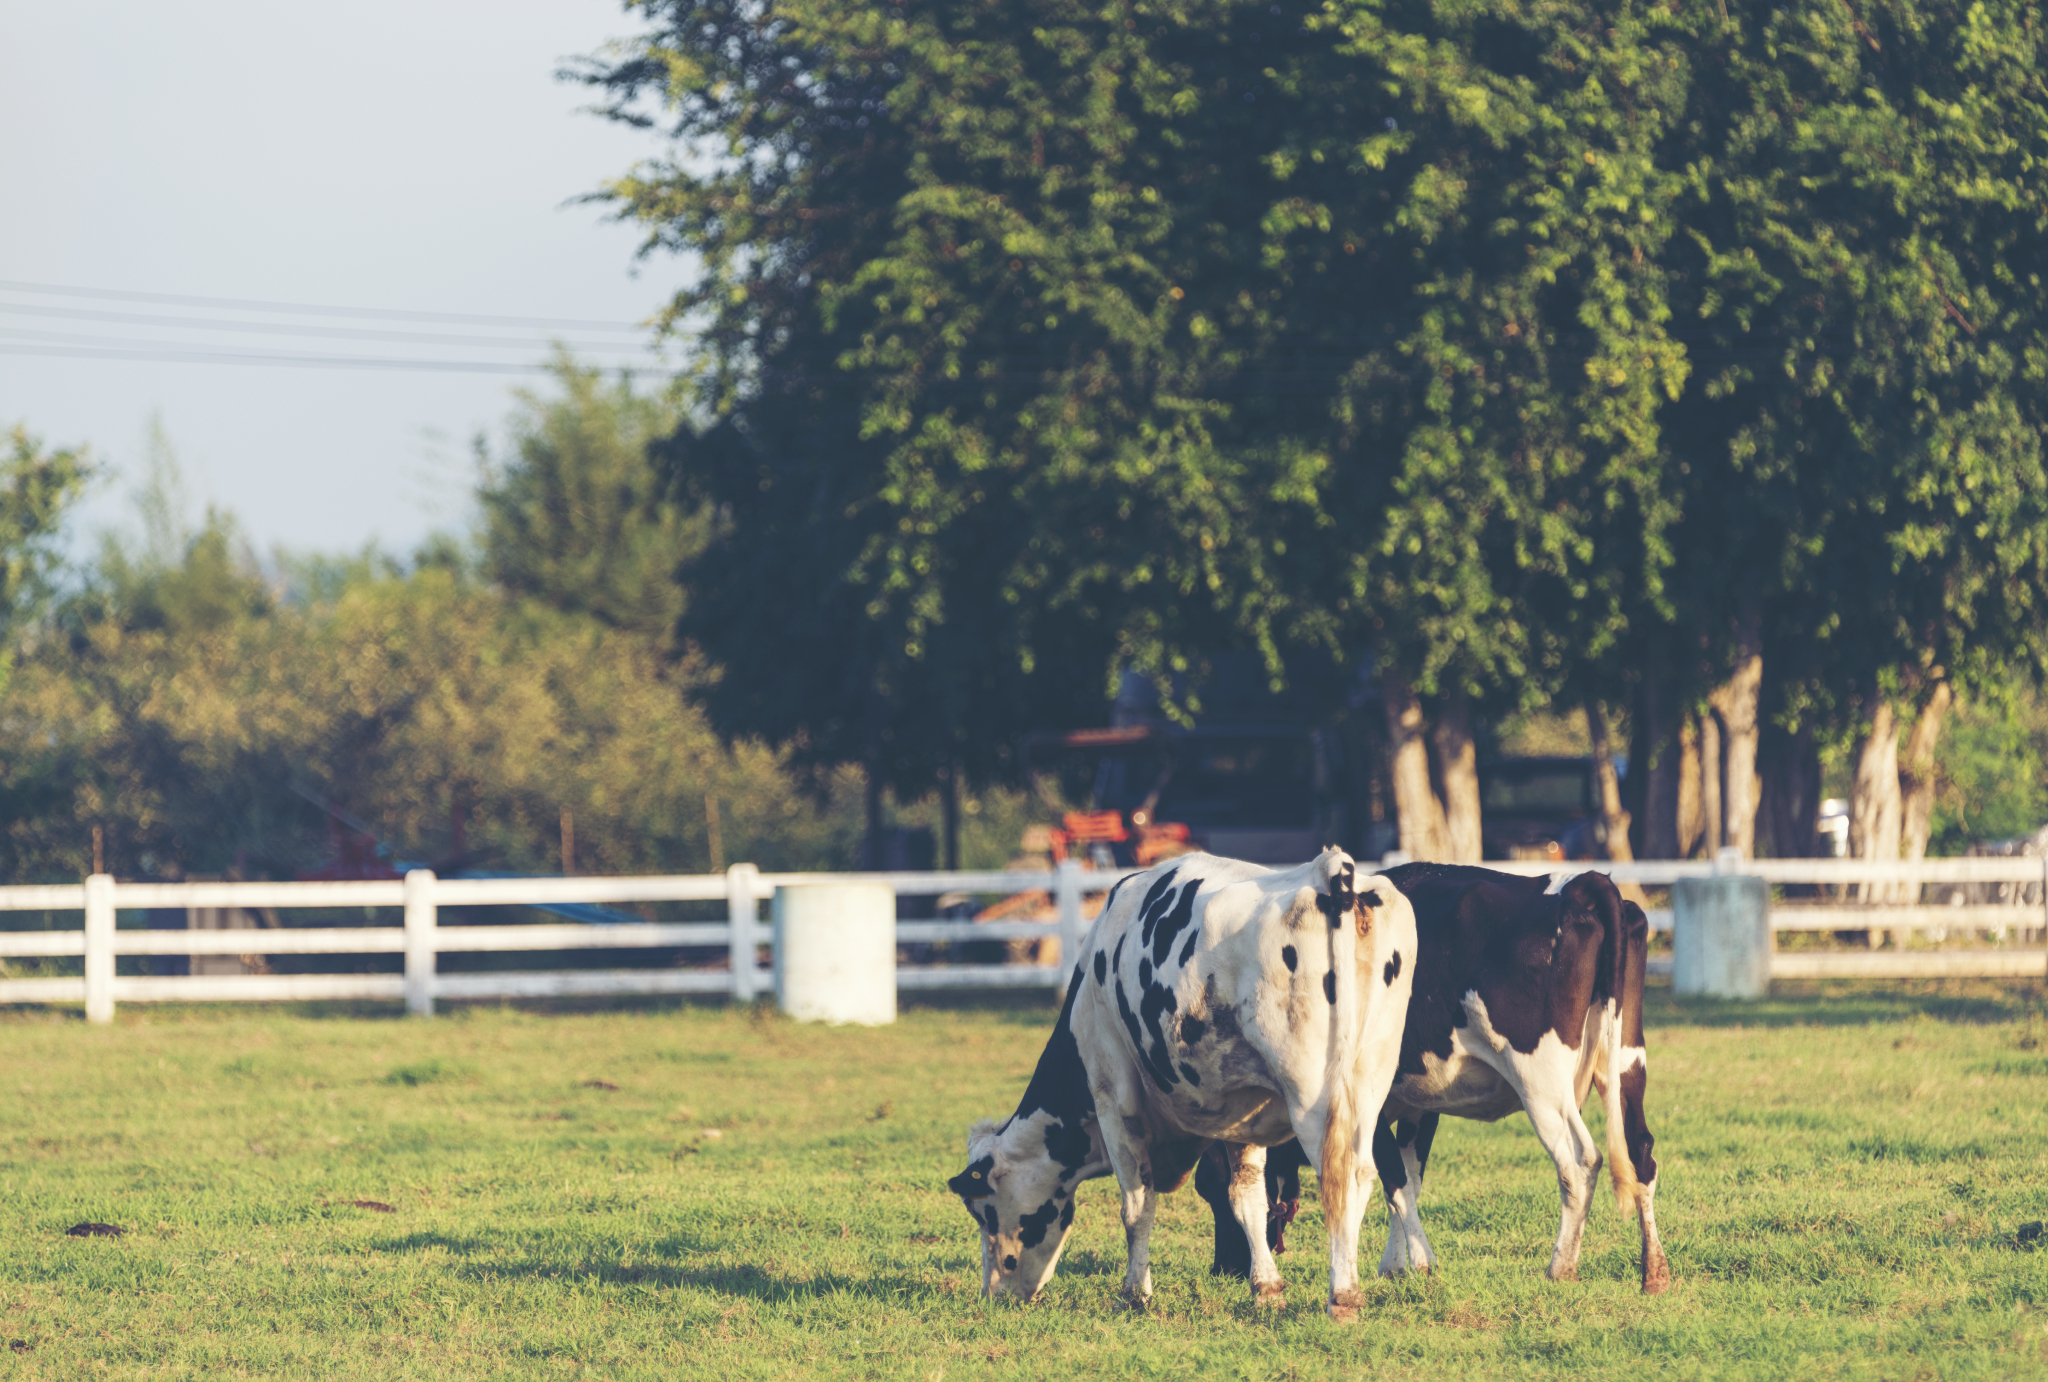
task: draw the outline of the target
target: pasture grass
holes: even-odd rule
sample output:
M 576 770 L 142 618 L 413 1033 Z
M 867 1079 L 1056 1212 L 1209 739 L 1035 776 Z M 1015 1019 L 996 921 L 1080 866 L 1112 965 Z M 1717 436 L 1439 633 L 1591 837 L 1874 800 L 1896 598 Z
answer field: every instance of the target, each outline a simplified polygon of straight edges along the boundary
M 1553 1173 L 1523 1121 L 1443 1123 L 1423 1207 L 1443 1268 L 1431 1279 L 1369 1284 L 1363 1321 L 1342 1327 L 1323 1318 L 1325 1251 L 1313 1203 L 1290 1232 L 1288 1309 L 1261 1312 L 1241 1285 L 1208 1278 L 1208 1211 L 1189 1189 L 1167 1198 L 1155 1247 L 1156 1307 L 1141 1317 L 1114 1308 L 1124 1255 L 1111 1181 L 1085 1188 L 1074 1238 L 1047 1298 L 1027 1308 L 981 1301 L 972 1226 L 941 1182 L 959 1167 L 966 1123 L 1013 1107 L 1055 1012 L 1039 1001 L 920 1007 L 878 1031 L 797 1027 L 764 1010 L 658 1006 L 606 1011 L 471 1009 L 421 1023 L 367 1010 L 125 1009 L 111 1029 L 28 1008 L 0 1014 L 0 1372 L 11 1378 L 359 1377 L 363 1378 L 1154 1377 L 1990 1378 L 2048 1376 L 2048 1247 L 2019 1242 L 2020 1227 L 2048 1217 L 2048 1047 L 2040 988 L 1951 983 L 1782 992 L 1763 1005 L 1688 1005 L 1653 991 L 1649 1112 L 1662 1164 L 1659 1216 L 1677 1283 L 1660 1299 L 1635 1290 L 1636 1234 L 1602 1195 L 1576 1285 L 1542 1279 L 1557 1216 Z M 1376 1263 L 1386 1219 L 1375 1195 L 1365 1267 Z M 67 1236 L 87 1220 L 119 1226 L 120 1237 Z

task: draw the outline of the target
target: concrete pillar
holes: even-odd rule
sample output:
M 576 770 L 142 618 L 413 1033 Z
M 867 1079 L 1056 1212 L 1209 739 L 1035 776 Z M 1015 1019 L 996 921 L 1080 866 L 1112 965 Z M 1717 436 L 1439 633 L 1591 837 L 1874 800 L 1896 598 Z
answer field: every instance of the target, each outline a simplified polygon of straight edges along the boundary
M 1768 885 L 1761 877 L 1718 875 L 1678 879 L 1673 890 L 1673 989 L 1680 995 L 1751 999 L 1767 996 L 1774 936 L 1769 922 Z
M 882 1026 L 896 1020 L 896 893 L 885 883 L 860 882 L 777 886 L 772 903 L 774 978 L 778 1007 L 795 1020 Z

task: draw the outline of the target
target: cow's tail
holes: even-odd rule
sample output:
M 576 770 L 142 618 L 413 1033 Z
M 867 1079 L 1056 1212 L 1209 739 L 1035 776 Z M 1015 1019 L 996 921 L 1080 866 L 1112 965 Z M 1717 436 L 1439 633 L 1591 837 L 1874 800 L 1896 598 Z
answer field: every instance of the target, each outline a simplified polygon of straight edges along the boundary
M 1352 1185 L 1358 1182 L 1357 1112 L 1354 1085 L 1356 1080 L 1363 1014 L 1358 963 L 1358 929 L 1353 920 L 1357 903 L 1354 861 L 1340 851 L 1330 850 L 1323 855 L 1326 895 L 1321 901 L 1329 942 L 1330 967 L 1324 982 L 1332 986 L 1326 995 L 1331 1009 L 1331 1032 L 1325 1081 L 1327 1113 L 1319 1169 L 1323 1177 L 1334 1177 L 1339 1184 Z
M 1618 907 L 1612 940 L 1613 968 L 1608 978 L 1609 998 L 1602 1008 L 1600 1066 L 1606 1128 L 1607 1160 L 1617 1201 L 1625 1211 L 1637 1203 L 1641 1189 L 1627 1141 L 1621 1082 L 1626 1033 L 1640 1028 L 1640 1009 L 1647 955 L 1647 928 L 1640 909 L 1626 900 Z

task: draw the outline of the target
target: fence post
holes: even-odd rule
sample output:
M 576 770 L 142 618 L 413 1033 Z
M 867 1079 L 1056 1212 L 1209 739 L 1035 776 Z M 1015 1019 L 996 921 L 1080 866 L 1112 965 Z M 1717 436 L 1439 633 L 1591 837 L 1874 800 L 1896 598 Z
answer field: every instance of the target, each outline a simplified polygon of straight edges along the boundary
M 431 1017 L 434 1013 L 434 984 L 437 968 L 437 911 L 433 893 L 436 876 L 430 869 L 413 869 L 404 875 L 405 991 L 407 1011 L 412 1016 Z
M 105 874 L 92 874 L 85 880 L 83 934 L 84 947 L 85 1013 L 87 1022 L 104 1025 L 112 1022 L 115 1009 L 113 986 L 115 970 L 114 942 L 116 917 L 113 876 Z
M 728 909 L 729 945 L 732 997 L 736 1002 L 752 1002 L 756 996 L 756 972 L 758 941 L 758 869 L 752 863 L 735 863 L 726 870 Z
M 1083 927 L 1082 910 L 1082 880 L 1078 861 L 1070 858 L 1061 861 L 1057 867 L 1055 885 L 1060 946 L 1059 973 L 1062 977 L 1058 987 L 1065 989 L 1064 977 L 1080 959 L 1080 944 Z

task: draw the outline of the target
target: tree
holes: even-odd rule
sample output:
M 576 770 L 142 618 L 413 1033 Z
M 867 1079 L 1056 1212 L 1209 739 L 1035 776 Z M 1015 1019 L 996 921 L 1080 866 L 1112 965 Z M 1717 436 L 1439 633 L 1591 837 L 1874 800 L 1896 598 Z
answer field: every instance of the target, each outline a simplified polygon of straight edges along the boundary
M 1669 415 L 1685 519 L 1674 531 L 1679 668 L 1662 702 L 1711 699 L 1719 733 L 1752 742 L 1765 664 L 1782 727 L 1864 714 L 1865 781 L 1895 796 L 1884 689 L 1905 677 L 1945 706 L 1936 686 L 1965 668 L 1994 677 L 2042 658 L 2040 604 L 2048 583 L 2038 384 L 2044 362 L 2037 151 L 2048 120 L 2041 82 L 2041 28 L 2027 5 L 1964 7 L 1904 0 L 1846 11 L 1833 0 L 1806 5 L 1730 8 L 1725 23 L 1701 18 L 1702 78 L 1669 159 L 1695 170 L 1682 239 L 1673 240 L 1674 304 L 1699 371 Z M 1703 781 L 1725 783 L 1727 839 L 1748 845 L 1752 769 L 1744 753 L 1703 765 Z M 1866 836 L 1891 839 L 1888 808 L 1865 796 Z
M 511 428 L 511 456 L 495 460 L 482 437 L 478 438 L 483 573 L 507 591 L 544 601 L 558 609 L 588 614 L 612 626 L 666 637 L 681 613 L 682 592 L 674 577 L 678 567 L 704 546 L 709 515 L 684 510 L 665 493 L 650 449 L 678 426 L 674 412 L 654 399 L 638 395 L 624 376 L 607 388 L 598 370 L 579 367 L 567 354 L 558 354 L 553 371 L 562 395 L 549 399 L 522 389 Z
M 18 424 L 8 435 L 5 457 L 0 459 L 0 627 L 7 639 L 0 647 L 0 691 L 4 691 L 21 625 L 32 617 L 49 594 L 48 575 L 55 560 L 55 540 L 65 513 L 81 492 L 91 470 L 86 457 L 77 450 L 50 451 Z
M 1970 10 L 1893 0 L 1866 23 L 1829 0 L 1782 6 L 1341 2 L 1322 15 L 1226 1 L 1089 10 L 1063 2 L 741 7 L 663 0 L 625 57 L 583 69 L 623 119 L 665 120 L 679 151 L 612 188 L 656 248 L 694 250 L 707 270 L 670 313 L 701 340 L 700 398 L 713 425 L 676 443 L 672 464 L 727 524 L 697 570 L 726 576 L 682 625 L 722 666 L 719 721 L 870 764 L 878 781 L 999 772 L 1010 733 L 1069 712 L 1123 666 L 1193 688 L 1211 651 L 1250 647 L 1277 681 L 1315 657 L 1383 668 L 1399 810 L 1419 850 L 1464 855 L 1477 846 L 1472 717 L 1546 699 L 1643 704 L 1649 833 L 1673 836 L 1688 716 L 1706 838 L 1753 848 L 1765 736 L 1835 721 L 1901 666 L 1947 677 L 2035 657 L 2043 577 L 2038 466 L 2040 29 L 2020 0 Z M 1777 784 L 1789 818 L 1809 793 Z

